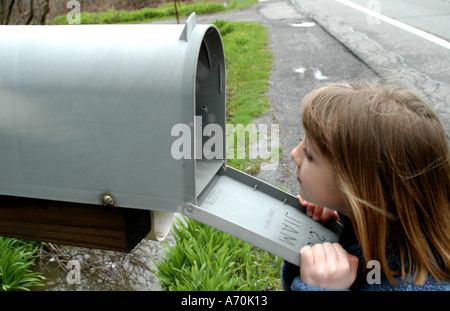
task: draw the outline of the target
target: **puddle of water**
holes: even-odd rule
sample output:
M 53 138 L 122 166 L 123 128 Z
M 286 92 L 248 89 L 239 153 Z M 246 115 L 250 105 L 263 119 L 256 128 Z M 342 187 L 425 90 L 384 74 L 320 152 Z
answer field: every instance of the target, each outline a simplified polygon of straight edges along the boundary
M 303 77 L 306 70 L 307 69 L 303 67 L 299 67 L 299 68 L 293 70 L 296 72 L 300 74 L 301 76 L 302 77 Z
M 318 80 L 326 80 L 330 78 L 322 74 L 321 70 L 316 68 L 308 68 L 300 67 L 295 69 L 294 70 L 294 71 L 300 74 L 301 78 L 303 78 L 304 77 L 306 72 L 310 70 L 312 71 L 315 79 Z
M 314 77 L 318 80 L 327 80 L 328 78 L 328 77 L 323 75 L 321 71 L 318 69 L 314 69 Z

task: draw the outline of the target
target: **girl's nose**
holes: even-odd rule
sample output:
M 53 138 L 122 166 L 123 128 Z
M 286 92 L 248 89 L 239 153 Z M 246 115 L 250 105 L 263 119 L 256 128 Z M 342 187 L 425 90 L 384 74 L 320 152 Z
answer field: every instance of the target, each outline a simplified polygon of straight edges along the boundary
M 297 147 L 292 150 L 291 155 L 291 159 L 298 165 L 296 166 L 301 166 L 303 160 L 303 156 L 302 147 L 303 139 L 302 141 Z

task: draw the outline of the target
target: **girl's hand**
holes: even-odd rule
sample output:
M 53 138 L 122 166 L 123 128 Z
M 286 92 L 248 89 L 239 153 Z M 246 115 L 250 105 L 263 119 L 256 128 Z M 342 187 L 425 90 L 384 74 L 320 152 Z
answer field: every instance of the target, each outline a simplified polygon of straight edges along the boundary
M 315 220 L 324 223 L 328 222 L 329 220 L 333 218 L 339 220 L 339 216 L 338 216 L 337 212 L 325 207 L 317 205 L 313 203 L 308 202 L 299 196 L 296 197 L 300 200 L 299 201 L 302 206 L 306 207 L 306 211 L 307 215 L 311 217 Z
M 323 288 L 340 290 L 347 289 L 352 285 L 356 278 L 358 266 L 358 258 L 347 253 L 340 244 L 334 243 L 332 244 L 327 242 L 322 244 L 317 244 L 313 246 L 305 246 L 300 251 L 301 258 L 300 275 L 301 279 L 304 283 Z

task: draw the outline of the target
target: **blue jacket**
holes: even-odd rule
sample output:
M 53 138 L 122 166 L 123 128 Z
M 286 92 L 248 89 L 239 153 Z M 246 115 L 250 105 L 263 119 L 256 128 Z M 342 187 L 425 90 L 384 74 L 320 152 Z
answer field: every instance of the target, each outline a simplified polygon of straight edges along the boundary
M 349 290 L 360 291 L 450 291 L 450 284 L 448 281 L 439 283 L 430 275 L 429 275 L 423 286 L 417 286 L 412 283 L 412 276 L 405 285 L 401 278 L 401 277 L 396 278 L 397 284 L 394 288 L 386 278 L 381 277 L 380 284 L 371 284 L 363 277 L 358 277 L 352 285 Z M 284 261 L 281 270 L 281 280 L 284 289 L 288 291 L 326 291 L 327 289 L 317 287 L 306 284 L 300 279 L 300 269 L 299 267 Z M 349 253 L 359 258 L 360 268 L 361 268 L 365 261 L 364 260 L 361 249 L 354 235 L 353 229 L 347 220 L 340 238 L 340 243 L 347 251 Z M 396 272 L 401 268 L 394 256 L 393 259 L 389 261 L 389 267 Z

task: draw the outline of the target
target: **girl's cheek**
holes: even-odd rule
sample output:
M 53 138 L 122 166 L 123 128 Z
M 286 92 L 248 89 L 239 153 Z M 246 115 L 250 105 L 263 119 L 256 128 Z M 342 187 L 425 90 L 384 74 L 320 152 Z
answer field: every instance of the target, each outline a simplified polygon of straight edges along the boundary
M 307 169 L 305 174 L 304 170 L 301 170 L 299 176 L 300 179 L 299 184 L 299 193 L 302 197 L 305 200 L 311 202 L 312 198 L 310 197 L 310 193 L 309 188 L 310 180 L 311 176 L 308 176 L 307 171 Z

